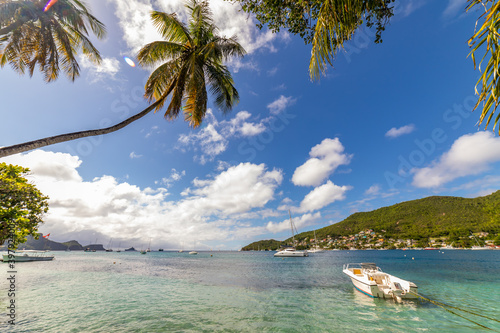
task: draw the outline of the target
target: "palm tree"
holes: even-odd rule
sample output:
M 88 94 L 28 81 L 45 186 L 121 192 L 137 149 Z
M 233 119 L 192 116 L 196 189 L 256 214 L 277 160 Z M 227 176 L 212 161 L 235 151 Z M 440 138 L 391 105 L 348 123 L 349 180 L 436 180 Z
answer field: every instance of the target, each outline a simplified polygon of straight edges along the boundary
M 185 118 L 191 126 L 196 127 L 200 125 L 206 112 L 208 95 L 206 86 L 210 86 L 210 92 L 215 96 L 215 104 L 224 112 L 230 111 L 238 100 L 238 93 L 234 87 L 231 75 L 223 62 L 232 56 L 243 56 L 245 52 L 241 45 L 237 42 L 235 37 L 227 38 L 217 36 L 217 27 L 213 24 L 207 2 L 203 1 L 190 0 L 186 6 L 191 12 L 191 17 L 188 25 L 184 24 L 176 18 L 175 14 L 167 14 L 154 11 L 151 16 L 155 25 L 166 40 L 150 43 L 140 50 L 138 55 L 139 63 L 144 66 L 151 66 L 160 61 L 167 61 L 152 72 L 145 86 L 145 97 L 150 101 L 156 101 L 139 113 L 114 126 L 102 129 L 77 132 L 55 136 L 7 147 L 0 148 L 0 157 L 6 156 L 58 143 L 85 137 L 105 134 L 113 132 L 126 126 L 136 120 L 141 118 L 154 109 L 160 110 L 171 94 L 170 102 L 165 113 L 166 119 L 173 119 L 177 117 L 182 109 Z
M 233 56 L 243 56 L 245 51 L 235 38 L 225 38 L 218 36 L 217 29 L 211 18 L 208 2 L 191 0 L 185 5 L 191 13 L 189 24 L 185 25 L 173 14 L 167 14 L 159 12 L 152 12 L 151 17 L 153 22 L 161 34 L 165 41 L 157 41 L 144 46 L 139 52 L 137 57 L 141 66 L 151 67 L 160 62 L 164 62 L 152 72 L 145 86 L 145 97 L 150 101 L 158 102 L 155 110 L 160 110 L 169 96 L 171 96 L 170 103 L 165 112 L 164 117 L 170 120 L 175 119 L 182 109 L 186 121 L 193 127 L 199 126 L 204 118 L 207 108 L 207 84 L 215 98 L 215 104 L 224 112 L 228 112 L 239 100 L 238 93 L 234 86 L 231 75 L 223 61 Z
M 58 79 L 60 68 L 73 82 L 79 75 L 79 67 L 76 57 L 79 50 L 97 65 L 102 60 L 99 52 L 88 39 L 88 27 L 100 39 L 104 38 L 106 33 L 105 26 L 90 13 L 82 1 L 74 0 L 51 0 L 52 6 L 46 6 L 47 0 L 0 0 L 0 67 L 4 67 L 8 62 L 14 70 L 23 75 L 27 70 L 31 77 L 37 65 L 43 74 L 46 82 L 50 82 Z

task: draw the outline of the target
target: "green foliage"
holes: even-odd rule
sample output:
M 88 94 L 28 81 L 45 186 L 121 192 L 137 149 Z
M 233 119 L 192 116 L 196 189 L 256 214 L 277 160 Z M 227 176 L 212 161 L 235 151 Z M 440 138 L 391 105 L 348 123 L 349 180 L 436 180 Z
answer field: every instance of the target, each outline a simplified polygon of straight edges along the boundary
M 344 42 L 350 40 L 357 29 L 364 24 L 368 27 L 376 26 L 376 36 L 375 43 L 381 42 L 381 34 L 389 20 L 393 15 L 391 4 L 395 0 L 311 0 L 289 1 L 259 0 L 235 0 L 240 3 L 244 11 L 255 15 L 259 22 L 258 27 L 263 28 L 266 24 L 272 32 L 278 32 L 282 29 L 287 29 L 290 33 L 300 35 L 304 40 L 306 44 L 312 43 L 311 59 L 309 68 L 309 72 L 312 79 L 318 79 L 320 72 L 324 73 L 326 64 L 331 65 L 337 51 L 343 48 Z
M 145 46 L 139 51 L 137 58 L 141 66 L 154 68 L 158 64 L 162 63 L 151 74 L 145 86 L 145 97 L 150 101 L 157 101 L 156 111 L 161 110 L 170 95 L 170 102 L 164 115 L 169 120 L 176 119 L 182 110 L 185 119 L 191 126 L 196 127 L 200 125 L 206 113 L 208 96 L 207 91 L 207 85 L 214 97 L 216 106 L 224 112 L 228 112 L 239 100 L 239 95 L 233 84 L 232 76 L 223 62 L 234 56 L 242 57 L 245 53 L 243 47 L 236 41 L 236 37 L 226 38 L 218 36 L 218 28 L 214 25 L 207 1 L 189 0 L 186 5 L 190 12 L 190 19 L 187 25 L 180 21 L 175 14 L 168 14 L 160 12 L 152 12 L 151 16 L 153 23 L 165 40 L 151 43 Z
M 98 64 L 101 60 L 100 54 L 87 36 L 89 28 L 100 39 L 104 38 L 106 33 L 104 25 L 92 15 L 80 1 L 74 0 L 58 0 L 49 10 L 45 11 L 44 7 L 47 1 L 39 0 L 0 0 L 0 67 L 10 62 L 11 68 L 23 75 L 27 70 L 31 77 L 37 65 L 44 75 L 45 81 L 50 82 L 57 79 L 61 68 L 70 79 L 74 81 L 79 75 L 79 66 L 76 58 L 79 50 L 92 61 Z
M 28 234 L 38 240 L 38 224 L 43 223 L 42 217 L 48 210 L 48 197 L 43 195 L 34 185 L 30 184 L 24 176 L 29 172 L 29 169 L 0 162 L 0 245 L 4 244 L 8 239 L 9 248 L 15 248 L 20 244 L 26 242 Z

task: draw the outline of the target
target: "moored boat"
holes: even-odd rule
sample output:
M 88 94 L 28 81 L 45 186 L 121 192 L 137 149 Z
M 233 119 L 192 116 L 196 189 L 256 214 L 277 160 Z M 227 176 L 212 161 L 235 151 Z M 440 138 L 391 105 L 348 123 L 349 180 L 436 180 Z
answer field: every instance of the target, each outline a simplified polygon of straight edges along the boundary
M 54 259 L 54 255 L 49 254 L 45 251 L 27 250 L 23 250 L 19 251 L 13 252 L 12 251 L 8 254 L 3 254 L 3 261 L 6 262 L 12 261 L 17 262 L 40 261 L 49 261 Z
M 307 251 L 298 250 L 293 246 L 289 246 L 285 248 L 281 250 L 280 250 L 273 255 L 276 257 L 308 257 L 308 255 Z M 290 211 L 289 212 L 290 219 L 290 223 L 292 234 L 292 245 L 295 245 L 294 230 L 296 230 L 295 226 L 294 226 Z
M 307 251 L 297 250 L 293 247 L 289 247 L 275 253 L 274 256 L 277 257 L 306 257 L 308 256 L 308 252 Z
M 417 286 L 412 282 L 405 280 L 399 278 L 384 272 L 374 263 L 350 263 L 343 266 L 343 273 L 350 277 L 353 284 L 357 290 L 371 297 L 375 298 L 394 299 L 400 303 L 403 299 L 414 299 L 418 298 L 417 290 Z

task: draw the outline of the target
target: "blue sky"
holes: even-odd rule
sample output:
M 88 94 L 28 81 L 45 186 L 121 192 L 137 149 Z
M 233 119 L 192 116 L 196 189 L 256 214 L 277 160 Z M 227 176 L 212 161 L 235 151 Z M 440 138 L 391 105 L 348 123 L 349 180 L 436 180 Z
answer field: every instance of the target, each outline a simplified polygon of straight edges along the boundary
M 479 12 L 464 13 L 465 1 L 396 1 L 396 14 L 383 34 L 383 44 L 374 44 L 374 32 L 362 27 L 319 82 L 310 82 L 308 75 L 310 48 L 297 36 L 257 29 L 251 16 L 238 12 L 238 8 L 225 1 L 210 1 L 216 22 L 225 36 L 236 34 L 249 55 L 229 63 L 241 100 L 231 113 L 224 115 L 212 106 L 201 128 L 192 129 L 181 119 L 169 122 L 159 113 L 150 115 L 115 133 L 50 146 L 41 150 L 0 159 L 32 168 L 31 180 L 50 197 L 50 210 L 40 231 L 57 241 L 75 239 L 84 244 L 97 241 L 106 245 L 113 238 L 113 245 L 145 247 L 151 239 L 152 248 L 237 249 L 255 240 L 274 238 L 281 240 L 289 237 L 288 209 L 300 232 L 324 227 L 342 220 L 354 212 L 371 210 L 400 202 L 436 195 L 475 197 L 489 194 L 499 189 L 500 138 L 477 126 L 479 112 L 470 112 L 476 100 L 473 88 L 480 72 L 474 70 L 467 41 L 472 34 Z M 82 76 L 73 83 L 62 77 L 56 83 L 44 84 L 38 72 L 32 77 L 20 76 L 7 67 L 0 69 L 1 101 L 0 147 L 53 135 L 112 125 L 148 106 L 142 97 L 147 70 L 127 65 L 123 57 L 133 58 L 140 47 L 159 38 L 148 20 L 152 9 L 184 14 L 181 0 L 87 1 L 94 15 L 106 24 L 108 37 L 95 43 L 105 60 L 99 68 L 81 58 Z

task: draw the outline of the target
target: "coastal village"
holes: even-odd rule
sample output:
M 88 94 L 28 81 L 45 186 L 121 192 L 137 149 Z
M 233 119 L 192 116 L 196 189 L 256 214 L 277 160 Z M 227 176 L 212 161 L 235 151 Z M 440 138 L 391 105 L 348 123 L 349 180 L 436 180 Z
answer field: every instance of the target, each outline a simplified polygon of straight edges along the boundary
M 439 249 L 443 248 L 450 249 L 477 249 L 481 248 L 494 249 L 500 249 L 500 236 L 491 235 L 486 232 L 480 232 L 458 240 L 452 241 L 445 237 L 433 238 L 416 240 L 414 239 L 396 239 L 385 236 L 386 230 L 375 231 L 372 229 L 367 229 L 355 234 L 333 238 L 330 236 L 317 240 L 317 246 L 324 249 L 337 250 L 377 250 L 400 249 Z M 315 241 L 314 239 L 305 238 L 297 243 L 297 248 L 309 248 L 314 247 Z

